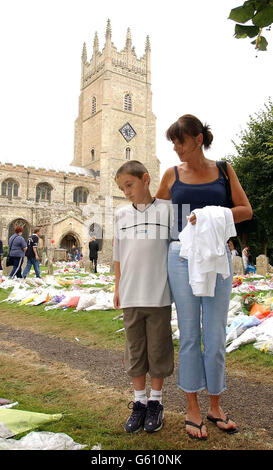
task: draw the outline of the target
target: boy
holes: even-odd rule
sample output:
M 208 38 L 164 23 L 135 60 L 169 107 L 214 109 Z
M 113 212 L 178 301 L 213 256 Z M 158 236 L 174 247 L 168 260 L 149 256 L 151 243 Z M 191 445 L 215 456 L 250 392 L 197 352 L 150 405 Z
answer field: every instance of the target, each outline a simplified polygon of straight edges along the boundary
M 40 278 L 39 258 L 38 251 L 38 246 L 39 240 L 41 233 L 41 229 L 37 227 L 38 228 L 35 228 L 33 233 L 28 239 L 27 245 L 27 249 L 25 255 L 27 258 L 27 263 L 22 276 L 23 278 L 27 278 L 26 277 L 30 271 L 32 265 L 33 265 L 35 272 L 37 278 Z
M 167 277 L 167 259 L 169 228 L 169 203 L 152 197 L 149 188 L 150 177 L 147 170 L 142 163 L 135 161 L 129 161 L 120 167 L 116 174 L 115 181 L 126 197 L 132 204 L 119 209 L 115 219 L 114 262 L 116 278 L 114 305 L 117 309 L 123 308 L 124 313 L 123 317 L 126 336 L 125 361 L 125 367 L 128 374 L 132 379 L 134 388 L 134 401 L 131 414 L 125 425 L 125 430 L 129 433 L 135 433 L 143 427 L 145 431 L 150 432 L 158 431 L 162 427 L 164 415 L 162 401 L 162 389 L 164 378 L 171 375 L 174 367 L 172 334 L 170 322 L 171 318 L 171 300 Z M 151 377 L 151 393 L 148 401 L 146 393 L 146 375 L 148 371 Z

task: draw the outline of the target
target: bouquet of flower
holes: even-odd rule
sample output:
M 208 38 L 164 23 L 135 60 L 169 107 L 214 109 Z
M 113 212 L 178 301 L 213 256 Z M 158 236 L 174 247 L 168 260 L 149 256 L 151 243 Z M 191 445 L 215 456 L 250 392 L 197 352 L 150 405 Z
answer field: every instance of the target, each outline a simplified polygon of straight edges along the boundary
M 253 294 L 247 294 L 243 295 L 243 305 L 249 312 L 254 303 L 257 303 L 257 299 L 255 295 Z

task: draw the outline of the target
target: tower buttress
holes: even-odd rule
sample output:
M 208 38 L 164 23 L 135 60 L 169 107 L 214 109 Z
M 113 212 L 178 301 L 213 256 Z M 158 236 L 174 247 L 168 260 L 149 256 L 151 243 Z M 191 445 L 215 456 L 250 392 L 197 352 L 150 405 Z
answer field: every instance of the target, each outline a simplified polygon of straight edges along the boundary
M 146 40 L 145 50 L 146 62 L 147 84 L 151 84 L 151 51 L 150 40 L 149 35 L 147 35 Z
M 81 59 L 81 88 L 83 88 L 84 80 L 84 70 L 87 59 L 87 55 L 86 44 L 84 41 L 82 52 Z
M 98 35 L 96 31 L 95 34 L 93 45 L 93 54 L 95 54 L 99 52 L 99 44 Z
M 112 58 L 111 60 L 112 50 L 112 43 L 111 39 L 112 35 L 111 30 L 111 23 L 109 18 L 107 21 L 106 36 L 105 34 L 106 40 L 105 47 L 104 49 L 105 53 L 104 62 L 105 66 L 105 70 L 111 70 L 111 64 Z
M 126 41 L 126 49 L 131 50 L 132 46 L 131 32 L 129 27 L 127 30 Z

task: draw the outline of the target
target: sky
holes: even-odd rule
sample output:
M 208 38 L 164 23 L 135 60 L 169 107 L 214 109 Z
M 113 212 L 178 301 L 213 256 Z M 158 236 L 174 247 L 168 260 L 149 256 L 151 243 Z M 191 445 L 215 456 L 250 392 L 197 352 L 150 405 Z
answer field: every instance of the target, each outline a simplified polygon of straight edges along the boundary
M 259 111 L 272 94 L 272 69 L 273 31 L 264 33 L 269 43 L 267 52 L 256 52 L 249 39 L 237 39 L 233 37 L 235 23 L 228 19 L 230 10 L 242 4 L 243 0 L 170 0 L 166 2 L 151 0 L 140 0 L 133 2 L 122 0 L 14 0 L 1 3 L 0 34 L 1 53 L 0 96 L 1 109 L 0 116 L 0 160 L 29 164 L 33 161 L 44 163 L 70 164 L 73 159 L 74 131 L 74 122 L 78 114 L 78 102 L 80 91 L 81 57 L 83 43 L 86 42 L 88 61 L 91 57 L 95 32 L 98 32 L 100 51 L 104 47 L 107 18 L 111 20 L 112 40 L 119 51 L 125 46 L 127 27 L 131 29 L 132 40 L 138 58 L 144 54 L 146 37 L 150 35 L 153 105 L 153 111 L 157 119 L 156 153 L 161 163 L 161 175 L 169 167 L 179 162 L 170 142 L 165 139 L 165 130 L 180 116 L 187 113 L 196 115 L 201 121 L 210 124 L 214 139 L 211 149 L 205 152 L 206 157 L 215 160 L 236 152 L 231 140 L 239 141 L 238 136 L 252 115 Z

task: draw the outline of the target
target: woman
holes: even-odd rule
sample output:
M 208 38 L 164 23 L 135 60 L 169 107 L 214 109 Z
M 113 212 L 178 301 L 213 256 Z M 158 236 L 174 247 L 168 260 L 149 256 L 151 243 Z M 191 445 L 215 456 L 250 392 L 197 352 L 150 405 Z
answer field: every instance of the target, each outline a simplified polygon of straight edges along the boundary
M 238 253 L 234 246 L 234 244 L 232 240 L 230 240 L 232 239 L 228 240 L 228 245 L 230 250 L 231 256 L 231 258 L 235 258 L 233 257 L 238 256 Z
M 253 259 L 248 246 L 246 246 L 242 251 L 242 256 L 245 273 L 246 274 L 251 273 L 255 273 L 256 271 L 255 265 L 254 267 L 253 264 Z
M 10 237 L 8 242 L 9 248 L 9 254 L 13 259 L 13 268 L 8 278 L 14 278 L 15 276 L 18 278 L 22 278 L 21 270 L 25 254 L 27 248 L 27 244 L 22 235 L 23 231 L 23 227 L 19 226 L 15 226 L 15 233 Z
M 235 423 L 225 415 L 220 406 L 220 395 L 226 387 L 225 382 L 226 323 L 232 285 L 232 274 L 231 257 L 229 252 L 230 276 L 224 281 L 218 273 L 214 297 L 198 297 L 193 295 L 189 280 L 187 259 L 180 260 L 179 255 L 181 246 L 178 240 L 178 235 L 187 223 L 185 213 L 182 214 L 182 205 L 186 205 L 188 211 L 187 215 L 195 209 L 211 205 L 229 207 L 223 175 L 216 165 L 215 161 L 207 159 L 202 150 L 210 147 L 213 137 L 208 125 L 204 125 L 195 117 L 191 115 L 184 115 L 171 125 L 166 134 L 168 140 L 173 142 L 175 151 L 181 162 L 178 166 L 169 168 L 164 174 L 156 197 L 163 199 L 171 199 L 174 209 L 174 223 L 172 231 L 172 240 L 169 248 L 168 269 L 169 281 L 175 302 L 177 310 L 180 333 L 180 345 L 178 371 L 178 385 L 186 394 L 187 403 L 186 424 L 186 432 L 191 438 L 200 439 L 207 439 L 207 430 L 202 420 L 198 403 L 197 392 L 207 388 L 210 400 L 210 404 L 207 417 L 223 431 L 233 433 L 237 431 Z M 231 210 L 235 223 L 252 218 L 252 210 L 247 198 L 232 167 L 228 163 L 228 169 L 234 206 Z M 201 349 L 200 312 L 202 306 L 202 336 L 204 347 L 204 354 Z M 196 218 L 193 214 L 189 220 L 192 224 L 196 224 Z

